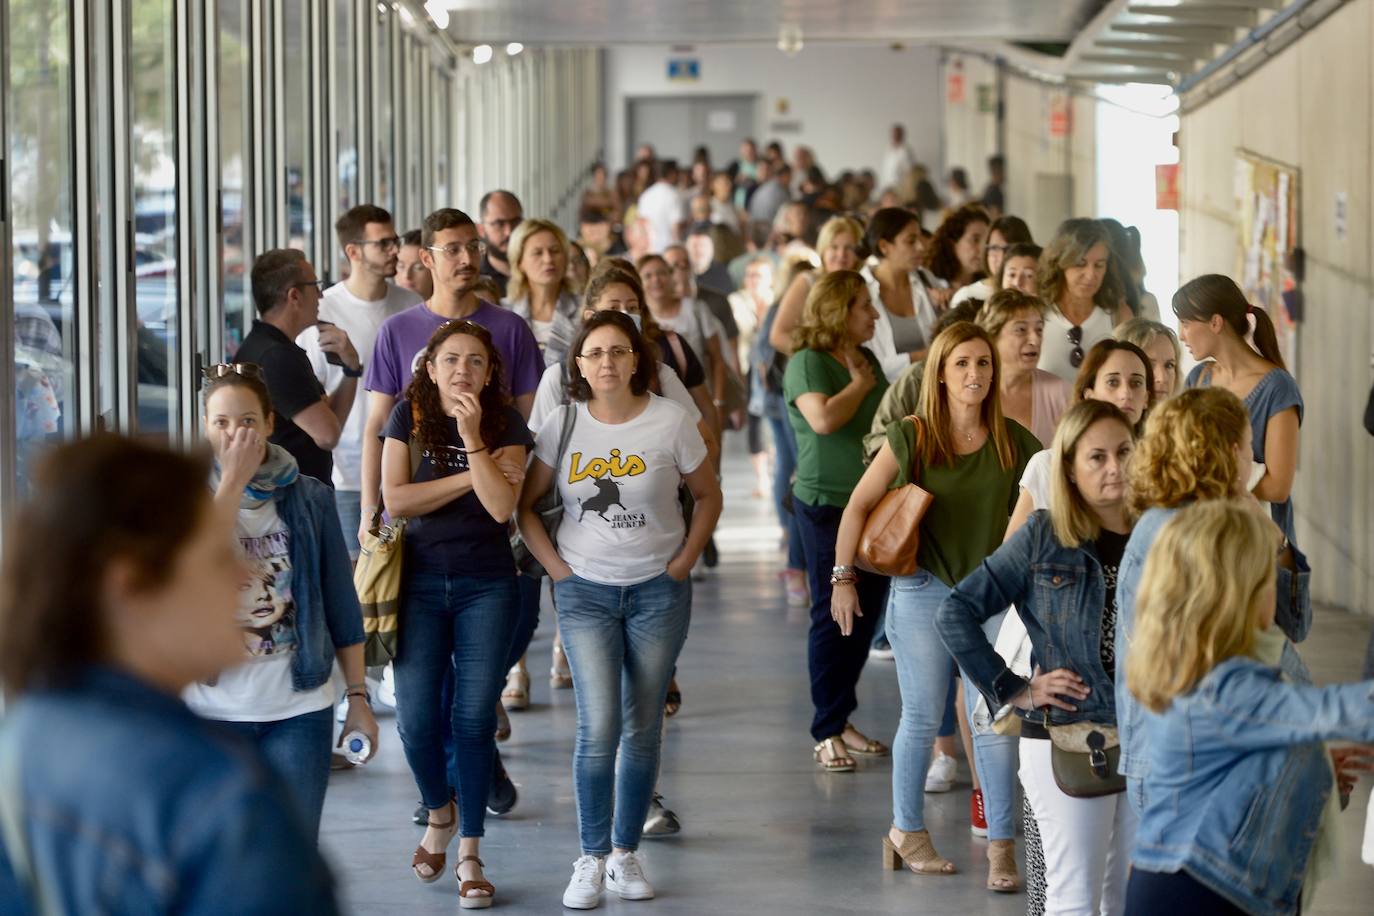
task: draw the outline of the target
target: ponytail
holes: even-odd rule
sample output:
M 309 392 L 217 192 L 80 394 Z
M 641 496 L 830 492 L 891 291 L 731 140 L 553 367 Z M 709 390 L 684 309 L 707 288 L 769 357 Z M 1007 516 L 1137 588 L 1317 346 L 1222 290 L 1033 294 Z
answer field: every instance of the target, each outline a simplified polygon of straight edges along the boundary
M 1265 311 L 1250 304 L 1241 290 L 1231 278 L 1220 274 L 1207 274 L 1190 281 L 1176 292 L 1172 301 L 1173 312 L 1179 319 L 1208 322 L 1214 315 L 1220 315 L 1242 341 L 1251 336 L 1250 317 L 1254 318 L 1253 344 L 1255 348 L 1264 359 L 1285 370 L 1286 366 L 1279 350 L 1274 324 Z

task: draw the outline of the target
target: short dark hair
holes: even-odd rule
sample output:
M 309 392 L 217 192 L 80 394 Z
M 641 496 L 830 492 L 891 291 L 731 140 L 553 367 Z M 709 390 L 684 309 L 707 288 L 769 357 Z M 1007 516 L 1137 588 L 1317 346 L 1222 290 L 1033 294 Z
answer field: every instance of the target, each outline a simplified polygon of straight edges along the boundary
M 913 210 L 897 207 L 887 207 L 876 210 L 869 223 L 867 236 L 867 245 L 870 253 L 881 258 L 879 251 L 879 243 L 885 241 L 891 243 L 910 225 L 915 224 L 918 229 L 922 228 L 919 215 Z
M 584 208 L 580 211 L 579 218 L 579 224 L 601 224 L 610 222 L 610 216 L 606 209 L 599 207 L 589 206 Z
M 346 245 L 363 240 L 367 224 L 391 224 L 393 220 L 389 212 L 383 208 L 370 204 L 361 204 L 351 208 L 341 215 L 335 223 L 336 237 L 341 249 L 346 251 Z
M 644 337 L 628 315 L 615 310 L 600 310 L 588 317 L 569 349 L 567 359 L 569 396 L 575 400 L 585 402 L 592 398 L 591 388 L 581 372 L 578 360 L 589 334 L 601 327 L 612 326 L 626 335 L 637 358 L 637 363 L 630 381 L 631 392 L 636 395 L 642 395 L 648 392 L 657 374 L 657 359 Z
M 405 232 L 402 236 L 402 246 L 420 246 L 422 243 L 422 233 L 420 229 L 413 229 Z
M 102 581 L 110 564 L 121 560 L 132 565 L 135 588 L 154 589 L 167 585 L 177 567 L 176 561 L 210 508 L 209 455 L 203 449 L 190 455 L 147 441 L 102 432 L 83 440 L 54 447 L 36 469 L 31 497 L 20 505 L 11 525 L 0 583 L 0 679 L 11 696 L 68 683 L 84 669 L 103 661 L 108 639 L 101 604 Z
M 1043 252 L 1043 248 L 1032 242 L 1021 242 L 1010 245 L 1004 256 L 1004 262 L 1013 258 L 1020 258 L 1027 257 L 1032 258 L 1038 262 Z
M 1003 171 L 1005 168 L 1005 157 L 1001 154 L 993 154 L 987 158 L 987 166 L 990 171 Z
M 484 218 L 490 203 L 496 196 L 503 196 L 507 197 L 514 202 L 523 214 L 523 205 L 515 194 L 509 190 L 499 189 L 495 189 L 485 193 L 479 200 L 479 217 Z
M 469 226 L 475 227 L 474 221 L 463 211 L 453 208 L 442 208 L 427 215 L 422 224 L 422 236 L 421 243 L 423 247 L 427 248 L 433 245 L 435 235 L 442 231 Z
M 258 256 L 251 271 L 251 286 L 254 303 L 260 315 L 266 315 L 283 301 L 290 290 L 300 283 L 303 275 L 302 266 L 307 263 L 304 252 L 293 248 L 271 249 Z

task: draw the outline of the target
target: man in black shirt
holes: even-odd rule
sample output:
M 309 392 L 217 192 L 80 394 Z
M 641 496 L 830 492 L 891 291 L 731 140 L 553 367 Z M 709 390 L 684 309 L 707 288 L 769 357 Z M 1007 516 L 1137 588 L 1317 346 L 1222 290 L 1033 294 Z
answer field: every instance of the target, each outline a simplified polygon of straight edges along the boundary
M 511 271 L 507 249 L 511 235 L 523 220 L 523 207 L 514 194 L 505 190 L 495 190 L 484 194 L 479 203 L 480 216 L 479 235 L 486 245 L 486 252 L 481 263 L 480 274 L 493 279 L 497 284 L 504 299 Z
M 332 449 L 338 444 L 343 425 L 351 408 L 362 366 L 357 353 L 343 330 L 332 324 L 320 324 L 320 347 L 331 360 L 339 359 L 345 378 L 332 397 L 327 397 L 304 350 L 294 342 L 301 332 L 318 322 L 321 283 L 301 250 L 276 248 L 256 258 L 251 275 L 252 295 L 260 317 L 235 354 L 236 362 L 260 365 L 273 403 L 274 429 L 270 440 L 295 456 L 301 472 L 332 486 Z

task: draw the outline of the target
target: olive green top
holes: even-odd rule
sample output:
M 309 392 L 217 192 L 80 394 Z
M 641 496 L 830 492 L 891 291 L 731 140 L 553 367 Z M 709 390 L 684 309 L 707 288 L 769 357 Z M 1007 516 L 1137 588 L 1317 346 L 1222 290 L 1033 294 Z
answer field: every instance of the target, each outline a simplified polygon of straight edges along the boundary
M 816 433 L 796 406 L 796 398 L 814 392 L 830 397 L 840 392 L 852 382 L 849 368 L 828 353 L 809 349 L 800 350 L 789 359 L 784 378 L 784 394 L 789 420 L 797 438 L 797 463 L 793 495 L 809 505 L 845 506 L 865 469 L 862 441 L 888 385 L 877 360 L 866 347 L 859 350 L 873 367 L 876 383 L 866 395 L 854 415 L 844 427 L 826 435 Z

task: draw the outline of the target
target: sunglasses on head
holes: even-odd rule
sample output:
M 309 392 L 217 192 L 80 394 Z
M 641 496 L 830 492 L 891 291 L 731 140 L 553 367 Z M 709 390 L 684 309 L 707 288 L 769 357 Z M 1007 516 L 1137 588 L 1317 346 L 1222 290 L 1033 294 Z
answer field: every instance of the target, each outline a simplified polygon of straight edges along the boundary
M 263 379 L 261 367 L 253 363 L 220 363 L 203 367 L 203 376 L 208 380 L 215 380 L 233 374 L 258 379 Z

